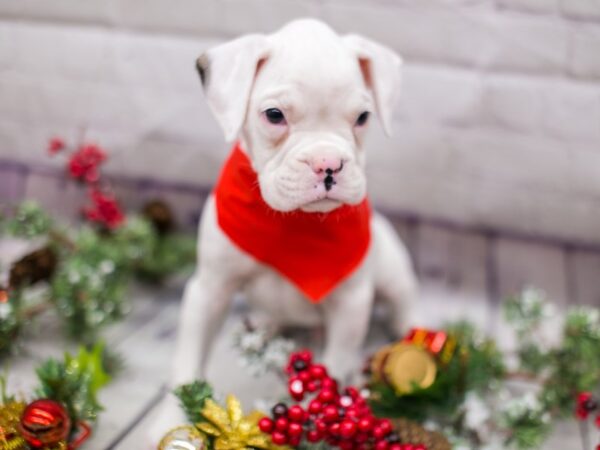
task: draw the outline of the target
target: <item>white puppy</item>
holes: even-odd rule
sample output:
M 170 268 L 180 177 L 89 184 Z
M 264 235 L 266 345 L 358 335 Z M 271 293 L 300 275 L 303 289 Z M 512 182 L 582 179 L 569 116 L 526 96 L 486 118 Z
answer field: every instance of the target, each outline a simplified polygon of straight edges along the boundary
M 300 211 L 324 215 L 346 205 L 359 205 L 366 197 L 365 158 L 362 142 L 372 111 L 377 113 L 385 131 L 389 134 L 393 109 L 399 88 L 401 59 L 390 49 L 356 35 L 340 36 L 320 21 L 306 19 L 292 22 L 272 35 L 248 35 L 212 49 L 199 58 L 198 66 L 208 102 L 229 141 L 238 138 L 256 173 L 262 198 L 275 214 Z M 393 329 L 400 334 L 415 294 L 416 282 L 408 255 L 390 224 L 377 214 L 370 217 L 371 238 L 368 250 L 359 265 L 315 306 L 286 278 L 240 249 L 221 228 L 214 195 L 207 200 L 199 230 L 198 269 L 186 286 L 180 319 L 171 385 L 175 386 L 203 376 L 207 357 L 215 334 L 221 327 L 235 292 L 243 289 L 249 302 L 267 311 L 269 318 L 277 324 L 324 325 L 327 340 L 323 359 L 337 376 L 346 376 L 355 367 L 366 334 L 376 293 L 388 302 Z M 162 413 L 158 426 L 153 429 L 157 436 L 180 419 L 175 399 L 170 394 L 160 409 Z M 314 261 L 326 259 L 329 255 L 313 254 Z

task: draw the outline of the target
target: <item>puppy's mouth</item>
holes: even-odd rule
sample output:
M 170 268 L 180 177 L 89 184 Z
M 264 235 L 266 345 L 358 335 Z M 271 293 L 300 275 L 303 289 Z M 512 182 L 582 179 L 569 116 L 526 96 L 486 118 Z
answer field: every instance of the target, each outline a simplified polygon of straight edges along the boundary
M 305 212 L 329 212 L 337 208 L 344 203 L 340 201 L 332 198 L 326 197 L 322 197 L 324 198 L 317 199 L 301 206 L 300 209 Z

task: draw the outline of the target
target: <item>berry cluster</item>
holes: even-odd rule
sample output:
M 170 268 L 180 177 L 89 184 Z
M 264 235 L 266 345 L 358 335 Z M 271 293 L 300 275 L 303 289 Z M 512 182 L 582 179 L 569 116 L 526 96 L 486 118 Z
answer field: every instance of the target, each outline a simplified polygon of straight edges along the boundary
M 124 222 L 125 217 L 118 202 L 110 190 L 101 187 L 102 180 L 99 168 L 107 160 L 107 154 L 103 149 L 94 144 L 83 143 L 72 151 L 68 157 L 67 166 L 68 173 L 71 178 L 84 183 L 89 187 L 88 194 L 91 205 L 83 208 L 83 214 L 86 219 L 110 230 L 118 227 Z M 68 148 L 63 139 L 59 137 L 54 137 L 49 141 L 48 152 L 52 156 L 62 152 L 66 152 Z
M 289 377 L 288 386 L 291 397 L 298 402 L 305 401 L 303 407 L 300 403 L 289 406 L 282 403 L 275 405 L 272 410 L 272 417 L 262 418 L 258 425 L 262 431 L 271 435 L 273 442 L 277 445 L 289 445 L 296 448 L 304 438 L 311 443 L 324 441 L 331 446 L 346 450 L 427 450 L 424 445 L 401 443 L 398 435 L 394 432 L 392 424 L 389 420 L 374 417 L 365 399 L 355 387 L 348 387 L 341 391 L 336 380 L 330 377 L 325 366 L 313 363 L 310 351 L 302 351 L 291 355 L 286 371 Z
M 72 178 L 91 184 L 98 182 L 100 178 L 99 170 L 99 166 L 106 160 L 107 156 L 105 152 L 99 146 L 92 144 L 84 144 L 71 155 L 68 165 L 69 174 Z
M 597 411 L 597 414 L 595 418 L 595 423 L 598 428 L 600 428 L 600 405 L 598 401 L 593 397 L 592 393 L 588 392 L 582 392 L 577 395 L 576 410 L 576 415 L 578 419 L 583 420 L 587 420 L 590 415 Z

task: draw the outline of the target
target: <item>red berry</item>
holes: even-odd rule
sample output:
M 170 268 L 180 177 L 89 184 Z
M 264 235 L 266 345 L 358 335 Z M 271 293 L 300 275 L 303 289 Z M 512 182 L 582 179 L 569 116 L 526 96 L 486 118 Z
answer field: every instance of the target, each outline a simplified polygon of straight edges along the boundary
M 373 428 L 374 424 L 374 420 L 370 417 L 364 417 L 359 420 L 358 425 L 359 430 L 363 432 L 370 432 Z
M 306 388 L 309 392 L 315 392 L 319 387 L 318 383 L 315 383 L 317 382 L 311 380 L 307 383 Z
M 361 416 L 356 408 L 348 408 L 346 411 L 346 417 L 352 419 L 357 419 Z
M 339 416 L 337 407 L 333 405 L 327 405 L 323 410 L 323 418 L 327 421 L 331 422 L 337 420 Z
M 337 383 L 334 379 L 327 377 L 323 379 L 322 380 L 321 385 L 322 389 L 329 389 L 334 391 L 337 392 L 337 387 L 338 389 Z
M 369 435 L 365 433 L 359 433 L 354 437 L 355 442 L 362 443 L 367 442 L 369 439 Z
M 277 418 L 286 416 L 288 408 L 287 407 L 284 403 L 276 403 L 278 404 L 274 405 L 271 411 L 274 418 Z
M 289 381 L 288 389 L 291 396 L 297 401 L 301 401 L 304 396 L 304 385 L 302 381 L 296 377 L 292 377 Z
M 273 420 L 267 417 L 263 417 L 259 422 L 258 425 L 260 430 L 265 433 L 269 434 L 273 431 L 274 427 L 274 423 Z
M 314 414 L 319 414 L 322 410 L 323 406 L 321 402 L 317 400 L 312 400 L 309 404 L 308 409 L 309 413 Z
M 323 365 L 317 364 L 310 366 L 309 372 L 312 378 L 315 379 L 319 380 L 325 378 L 327 375 L 327 371 L 326 369 Z
M 340 433 L 342 437 L 348 439 L 355 435 L 357 431 L 357 427 L 355 423 L 350 420 L 344 420 L 340 425 Z
M 598 414 L 595 419 L 595 425 L 599 430 L 600 428 L 600 414 Z
M 359 392 L 355 387 L 351 386 L 345 389 L 345 393 L 354 399 L 358 398 L 360 396 Z
M 323 389 L 319 394 L 317 398 L 322 402 L 325 403 L 329 403 L 333 401 L 335 399 L 336 395 L 333 390 L 327 389 Z
M 58 137 L 54 137 L 49 141 L 48 150 L 51 155 L 53 155 L 57 153 L 65 148 L 65 144 L 63 140 L 62 139 Z
M 330 434 L 335 436 L 340 434 L 340 423 L 338 422 L 336 422 L 330 425 L 328 430 Z
M 380 426 L 376 426 L 373 430 L 373 436 L 378 440 L 383 439 L 386 435 L 387 434 Z
M 414 446 L 414 450 L 427 450 L 427 447 L 425 445 L 421 444 Z
M 294 405 L 288 408 L 288 418 L 293 421 L 298 422 L 302 422 L 304 419 L 304 411 L 302 407 L 298 405 Z
M 311 381 L 311 379 L 310 375 L 308 371 L 303 371 L 298 374 L 298 378 L 304 383 L 307 383 Z
M 272 435 L 272 441 L 277 445 L 283 445 L 287 444 L 287 436 L 283 433 L 279 431 L 275 431 Z
M 384 439 L 377 441 L 374 448 L 376 450 L 387 450 L 388 448 L 388 442 Z
M 341 440 L 337 437 L 333 436 L 327 436 L 326 438 L 326 442 L 331 446 L 338 446 L 340 441 Z
M 576 417 L 580 420 L 586 420 L 589 414 L 589 412 L 583 408 L 581 407 L 577 407 L 576 410 Z
M 312 443 L 315 443 L 321 440 L 322 436 L 320 432 L 317 430 L 312 430 L 307 433 L 307 440 Z
M 402 450 L 415 450 L 415 449 L 414 445 L 408 443 L 406 444 L 402 444 L 401 447 Z
M 310 364 L 312 361 L 312 352 L 309 350 L 306 349 L 301 351 L 296 354 L 299 359 L 303 360 L 308 364 Z
M 343 441 L 339 443 L 339 448 L 342 450 L 353 450 L 354 448 L 354 443 L 351 441 Z
M 317 420 L 315 423 L 316 430 L 321 434 L 325 434 L 327 432 L 328 428 L 328 427 L 325 421 L 321 420 Z
M 287 432 L 289 436 L 299 436 L 301 435 L 303 431 L 303 426 L 298 423 L 293 422 L 288 425 Z
M 287 431 L 289 423 L 288 419 L 284 417 L 281 417 L 277 419 L 276 418 L 275 425 L 276 430 L 283 432 Z
M 301 436 L 290 436 L 289 440 L 289 444 L 290 446 L 295 448 L 295 447 L 299 446 L 299 445 L 301 441 Z
M 381 428 L 386 435 L 390 433 L 393 429 L 392 423 L 387 419 L 384 419 L 379 422 L 378 427 Z
M 399 444 L 400 443 L 395 443 L 389 446 L 389 450 L 409 450 L 407 449 L 406 449 L 405 445 Z
M 338 401 L 341 407 L 348 407 L 352 405 L 353 403 L 353 401 L 351 397 L 346 395 L 342 396 L 341 396 Z

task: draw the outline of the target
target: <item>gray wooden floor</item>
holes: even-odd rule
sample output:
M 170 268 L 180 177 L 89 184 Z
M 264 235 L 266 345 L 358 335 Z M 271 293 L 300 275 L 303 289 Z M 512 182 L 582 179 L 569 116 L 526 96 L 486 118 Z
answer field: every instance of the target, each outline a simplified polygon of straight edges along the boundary
M 122 354 L 126 361 L 125 371 L 101 392 L 100 399 L 106 410 L 101 415 L 93 437 L 84 448 L 91 450 L 126 449 L 143 449 L 143 439 L 158 400 L 164 392 L 163 387 L 169 372 L 176 329 L 176 322 L 179 305 L 179 293 L 177 289 L 159 293 L 136 287 L 131 291 L 133 310 L 127 320 L 107 330 L 106 339 L 111 348 Z M 259 380 L 253 378 L 240 367 L 236 353 L 231 347 L 231 330 L 241 322 L 240 306 L 231 315 L 217 342 L 210 364 L 208 376 L 219 393 L 236 393 L 245 404 L 252 406 L 256 400 L 263 398 L 276 398 L 279 393 L 272 390 L 275 385 L 283 395 L 285 386 L 272 377 L 263 377 Z M 423 323 L 435 326 L 448 319 L 467 316 L 484 327 L 488 324 L 490 315 L 486 300 L 475 289 L 461 293 L 448 291 L 435 283 L 425 283 L 417 314 Z M 52 327 L 52 320 L 40 327 L 38 338 L 33 335 L 26 345 L 28 353 L 11 361 L 9 387 L 15 392 L 30 392 L 35 383 L 34 366 L 49 356 L 60 356 L 64 350 L 73 347 L 62 339 L 58 331 Z M 573 424 L 562 425 L 545 449 L 578 449 L 576 429 Z M 375 330 L 367 347 L 373 349 L 383 342 L 382 335 Z M 505 339 L 506 346 L 510 346 L 510 339 Z M 319 344 L 318 336 L 313 342 Z

